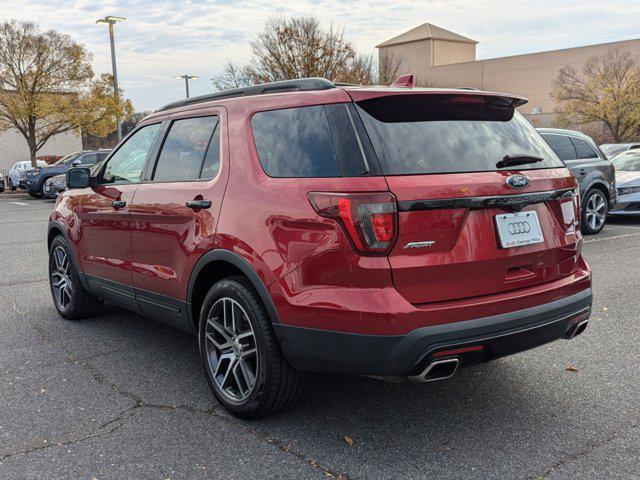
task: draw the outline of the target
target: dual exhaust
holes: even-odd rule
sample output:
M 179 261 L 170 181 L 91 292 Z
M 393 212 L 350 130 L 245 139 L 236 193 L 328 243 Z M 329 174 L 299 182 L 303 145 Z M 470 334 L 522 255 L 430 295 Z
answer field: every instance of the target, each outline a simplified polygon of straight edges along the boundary
M 411 381 L 423 383 L 451 378 L 456 372 L 460 364 L 460 357 L 450 357 L 446 358 L 432 360 L 420 374 L 408 377 Z M 565 333 L 564 338 L 569 339 L 574 338 L 584 332 L 588 324 L 588 319 L 586 319 L 575 323 L 570 326 Z

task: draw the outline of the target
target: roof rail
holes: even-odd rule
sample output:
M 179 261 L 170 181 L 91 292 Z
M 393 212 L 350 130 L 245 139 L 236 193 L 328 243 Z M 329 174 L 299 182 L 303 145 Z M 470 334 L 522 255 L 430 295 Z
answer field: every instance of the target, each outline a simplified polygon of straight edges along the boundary
M 293 91 L 309 91 L 326 90 L 336 88 L 335 84 L 328 80 L 323 78 L 301 78 L 303 79 L 286 80 L 227 90 L 219 92 L 194 97 L 170 103 L 156 110 L 157 112 L 180 107 L 214 100 L 274 93 Z

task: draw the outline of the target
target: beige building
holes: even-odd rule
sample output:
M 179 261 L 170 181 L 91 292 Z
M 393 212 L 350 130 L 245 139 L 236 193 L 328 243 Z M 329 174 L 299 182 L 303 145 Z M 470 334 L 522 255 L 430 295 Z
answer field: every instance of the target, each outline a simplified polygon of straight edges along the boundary
M 504 57 L 476 61 L 476 41 L 428 23 L 425 23 L 378 45 L 380 59 L 386 56 L 399 63 L 398 74 L 414 73 L 416 84 L 434 87 L 468 87 L 522 95 L 530 101 L 519 110 L 536 126 L 544 127 L 553 125 L 555 102 L 551 95 L 553 81 L 558 75 L 560 69 L 570 64 L 579 72 L 589 58 L 606 53 L 609 49 L 619 48 L 640 55 L 640 39 Z
M 27 143 L 23 136 L 16 129 L 10 129 L 0 133 L 0 172 L 6 172 L 16 161 L 26 161 L 30 160 L 30 155 Z M 82 150 L 82 139 L 79 133 L 72 131 L 50 137 L 50 139 L 37 154 L 37 156 L 54 155 L 63 156 L 76 151 Z

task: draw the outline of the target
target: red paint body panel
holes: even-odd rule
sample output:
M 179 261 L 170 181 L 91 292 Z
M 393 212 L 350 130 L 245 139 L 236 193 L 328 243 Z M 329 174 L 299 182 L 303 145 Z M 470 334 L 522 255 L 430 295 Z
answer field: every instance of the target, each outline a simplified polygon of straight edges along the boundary
M 131 274 L 133 257 L 131 247 L 129 205 L 139 185 L 117 185 L 73 192 L 73 198 L 78 199 L 80 204 L 75 208 L 75 213 L 78 223 L 78 233 L 77 252 L 81 267 L 84 273 L 129 285 L 133 284 Z M 127 202 L 127 207 L 116 209 L 110 205 L 113 200 L 121 200 Z
M 131 237 L 133 262 L 132 275 L 134 288 L 167 296 L 182 301 L 187 301 L 187 292 L 190 276 L 197 261 L 206 252 L 216 248 L 216 225 L 221 209 L 229 172 L 228 141 L 223 133 L 220 143 L 220 168 L 216 177 L 210 181 L 165 182 L 161 183 L 143 183 L 136 192 L 130 207 L 131 221 Z M 195 112 L 191 111 L 188 115 L 180 114 L 167 115 L 161 119 L 176 119 L 197 114 L 216 115 L 220 117 L 222 133 L 227 131 L 226 111 L 221 108 L 214 109 L 208 108 Z M 187 201 L 204 199 L 212 201 L 209 209 L 194 210 L 186 206 Z
M 517 194 L 504 184 L 506 172 L 350 178 L 271 178 L 265 174 L 258 159 L 251 129 L 251 117 L 256 111 L 361 100 L 383 95 L 425 93 L 416 89 L 335 89 L 322 91 L 283 93 L 231 99 L 173 110 L 169 118 L 205 113 L 218 114 L 225 108 L 221 173 L 213 182 L 203 182 L 127 185 L 119 193 L 129 206 L 115 213 L 109 205 L 111 197 L 99 189 L 66 192 L 59 200 L 51 219 L 65 224 L 82 271 L 187 302 L 188 283 L 195 263 L 210 249 L 226 249 L 247 260 L 267 288 L 282 324 L 334 331 L 384 335 L 403 335 L 417 328 L 495 315 L 548 303 L 590 288 L 591 274 L 581 255 L 582 240 L 579 232 L 565 234 L 574 220 L 565 217 L 560 202 L 525 207 L 538 212 L 545 238 L 545 243 L 512 249 L 499 249 L 492 217 L 502 209 L 401 212 L 398 216 L 399 237 L 389 256 L 363 256 L 355 253 L 342 227 L 336 221 L 318 215 L 307 199 L 308 192 L 392 192 L 399 201 Z M 524 193 L 576 187 L 568 169 L 527 170 L 531 183 Z M 212 201 L 212 208 L 196 213 L 183 204 L 199 195 Z M 432 250 L 402 250 L 406 242 L 435 240 Z M 145 122 L 167 118 L 167 113 L 152 114 Z

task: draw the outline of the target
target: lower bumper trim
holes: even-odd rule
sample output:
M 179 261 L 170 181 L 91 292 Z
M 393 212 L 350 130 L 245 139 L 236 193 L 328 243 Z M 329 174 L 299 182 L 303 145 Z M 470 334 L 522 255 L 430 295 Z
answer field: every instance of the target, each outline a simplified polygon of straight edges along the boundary
M 543 305 L 495 316 L 419 328 L 403 336 L 366 335 L 305 328 L 273 323 L 283 354 L 292 365 L 300 370 L 378 376 L 405 376 L 418 375 L 438 352 L 454 349 L 467 349 L 468 353 L 460 356 L 462 366 L 526 350 L 565 337 L 568 331 L 589 317 L 593 298 L 591 288 L 580 293 Z M 480 345 L 484 348 L 468 348 Z

